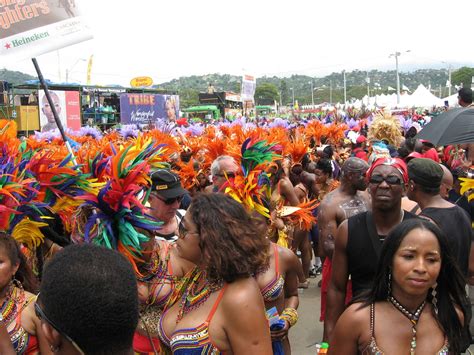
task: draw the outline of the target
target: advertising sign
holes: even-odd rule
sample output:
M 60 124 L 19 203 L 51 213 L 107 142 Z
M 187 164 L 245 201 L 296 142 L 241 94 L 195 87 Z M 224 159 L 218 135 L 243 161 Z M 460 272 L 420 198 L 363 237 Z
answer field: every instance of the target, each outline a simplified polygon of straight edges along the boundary
M 131 87 L 147 87 L 152 85 L 153 83 L 153 81 L 151 77 L 147 77 L 145 76 L 143 77 L 137 77 L 131 80 L 130 83 Z
M 242 79 L 242 83 L 241 96 L 242 101 L 254 101 L 254 96 L 256 88 L 256 80 L 254 76 L 248 75 L 244 75 Z
M 80 111 L 80 105 L 79 92 L 75 91 L 63 91 L 49 90 L 50 94 L 53 101 L 60 120 L 63 126 L 73 130 L 79 130 L 81 126 Z M 43 91 L 39 91 L 39 98 L 40 128 L 42 132 L 53 130 L 58 128 L 54 119 L 52 111 Z
M 137 124 L 141 126 L 152 125 L 159 119 L 171 122 L 175 122 L 179 114 L 179 95 L 173 95 L 149 94 L 133 93 L 124 93 L 120 95 L 120 106 L 121 124 Z
M 79 0 L 0 0 L 0 64 L 15 60 L 26 59 L 93 38 L 91 32 L 84 20 L 78 7 Z

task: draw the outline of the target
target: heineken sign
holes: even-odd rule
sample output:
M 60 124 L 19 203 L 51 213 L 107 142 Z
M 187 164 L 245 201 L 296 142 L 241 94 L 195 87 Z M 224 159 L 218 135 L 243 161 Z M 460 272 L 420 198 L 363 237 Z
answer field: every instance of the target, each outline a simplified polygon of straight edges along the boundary
M 0 67 L 10 61 L 32 58 L 36 56 L 92 38 L 91 31 L 85 22 L 78 7 L 79 0 L 72 1 L 54 0 L 0 0 Z

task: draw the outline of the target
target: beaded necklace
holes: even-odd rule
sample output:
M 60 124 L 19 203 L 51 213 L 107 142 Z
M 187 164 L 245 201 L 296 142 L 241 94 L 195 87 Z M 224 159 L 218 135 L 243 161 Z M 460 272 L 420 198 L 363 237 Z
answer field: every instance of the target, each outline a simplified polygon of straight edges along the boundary
M 199 308 L 210 296 L 214 292 L 222 288 L 224 283 L 220 282 L 215 284 L 211 284 L 205 280 L 205 272 L 199 271 L 196 269 L 195 275 L 186 286 L 182 295 L 178 313 L 176 323 L 180 322 L 184 315 L 195 309 Z M 204 280 L 204 285 L 198 290 L 198 284 Z
M 410 355 L 415 355 L 416 345 L 416 327 L 419 320 L 422 312 L 427 301 L 423 301 L 413 314 L 402 305 L 391 295 L 387 298 L 393 306 L 406 317 L 411 321 L 412 325 L 412 340 L 410 344 Z

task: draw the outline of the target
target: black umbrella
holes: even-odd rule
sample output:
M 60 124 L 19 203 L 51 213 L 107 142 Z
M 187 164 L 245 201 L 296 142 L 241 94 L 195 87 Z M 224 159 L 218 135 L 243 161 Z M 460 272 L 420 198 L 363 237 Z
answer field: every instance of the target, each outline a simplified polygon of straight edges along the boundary
M 452 144 L 474 143 L 474 108 L 455 108 L 445 112 L 434 118 L 427 124 L 423 127 L 421 131 L 417 134 L 416 138 L 427 140 L 436 146 L 440 146 Z

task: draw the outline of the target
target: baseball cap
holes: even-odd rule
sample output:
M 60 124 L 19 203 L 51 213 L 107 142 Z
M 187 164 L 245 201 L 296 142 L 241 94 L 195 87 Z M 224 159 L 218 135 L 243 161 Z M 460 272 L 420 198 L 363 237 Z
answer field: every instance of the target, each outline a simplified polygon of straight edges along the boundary
M 430 159 L 424 158 L 415 158 L 410 160 L 408 164 L 408 174 L 410 179 L 416 183 L 426 187 L 433 188 L 440 187 L 443 175 L 443 171 L 439 164 Z
M 181 184 L 180 177 L 175 173 L 165 169 L 160 169 L 155 171 L 151 174 L 152 188 L 152 192 L 155 192 L 165 199 L 173 198 L 181 196 L 189 192 L 183 188 Z

